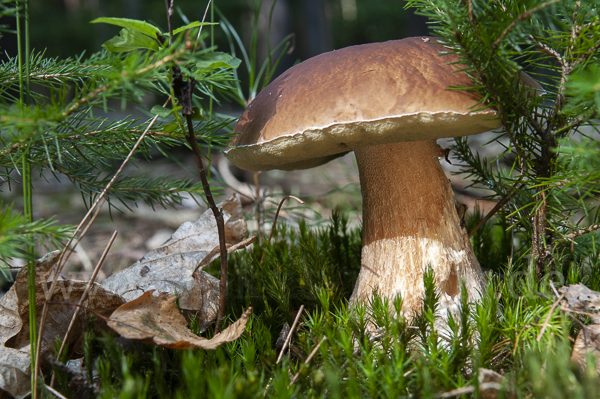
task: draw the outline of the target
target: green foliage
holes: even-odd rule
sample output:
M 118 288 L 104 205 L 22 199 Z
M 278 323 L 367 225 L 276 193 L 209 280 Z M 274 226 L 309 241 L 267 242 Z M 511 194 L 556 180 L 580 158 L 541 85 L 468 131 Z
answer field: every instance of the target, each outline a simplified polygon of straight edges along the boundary
M 118 343 L 112 338 L 104 338 L 96 364 L 102 379 L 101 397 L 221 397 L 244 398 L 273 397 L 351 397 L 410 397 L 433 398 L 458 388 L 473 389 L 477 386 L 479 366 L 506 373 L 502 389 L 515 389 L 518 397 L 597 397 L 598 377 L 593 373 L 580 372 L 570 361 L 570 336 L 575 337 L 579 325 L 558 310 L 554 311 L 539 342 L 537 340 L 554 300 L 547 282 L 537 283 L 525 264 L 517 263 L 503 278 L 490 281 L 480 303 L 468 304 L 463 294 L 459 312 L 442 328 L 436 325 L 434 315 L 439 299 L 434 290 L 434 274 L 430 272 L 425 275 L 426 295 L 423 313 L 410 322 L 403 317 L 392 317 L 390 310 L 401 311 L 402 299 L 398 298 L 392 303 L 375 294 L 371 303 L 349 306 L 347 296 L 356 276 L 333 278 L 345 260 L 333 260 L 347 248 L 334 243 L 350 242 L 350 248 L 359 248 L 359 231 L 346 231 L 342 216 L 335 215 L 327 228 L 309 230 L 301 225 L 297 230 L 281 225 L 273 244 L 263 243 L 230 259 L 230 272 L 236 275 L 230 284 L 228 307 L 231 321 L 249 304 L 255 307 L 245 333 L 237 340 L 212 351 L 193 350 L 178 352 L 140 344 Z M 275 345 L 283 322 L 291 323 L 291 314 L 303 304 L 306 310 L 291 340 L 292 349 L 276 364 L 279 348 Z M 315 284 L 313 288 L 293 289 L 303 280 Z M 307 365 L 303 359 L 320 344 L 315 356 Z M 358 270 L 358 258 L 354 258 L 349 267 Z M 283 279 L 287 288 L 277 288 Z M 572 276 L 579 282 L 584 274 Z M 314 255 L 302 254 L 308 250 L 315 251 Z
M 282 58 L 292 46 L 292 34 L 287 35 L 273 48 L 270 47 L 270 38 L 268 41 L 269 45 L 267 57 L 259 68 L 257 58 L 259 17 L 262 4 L 262 0 L 258 0 L 255 5 L 253 30 L 252 31 L 250 46 L 247 50 L 235 29 L 224 14 L 217 8 L 218 15 L 221 20 L 221 27 L 228 41 L 231 54 L 236 55 L 236 50 L 239 51 L 244 62 L 243 65 L 247 69 L 248 89 L 246 93 L 242 87 L 241 80 L 237 70 L 233 70 L 236 80 L 236 95 L 232 98 L 245 108 L 249 102 L 254 99 L 257 94 L 269 84 Z M 270 33 L 271 19 L 276 2 L 273 2 L 270 11 L 268 24 Z
M 514 231 L 510 229 L 506 215 L 501 213 L 490 222 L 486 223 L 475 232 L 471 238 L 471 243 L 477 259 L 483 268 L 492 270 L 498 272 L 502 271 L 507 265 L 511 256 L 518 258 L 522 255 L 524 251 L 523 247 L 515 248 L 514 241 Z M 466 231 L 472 231 L 483 219 L 484 215 L 477 205 L 472 214 L 467 214 L 466 221 Z
M 545 1 L 539 0 L 494 2 L 474 0 L 460 2 L 441 0 L 424 1 L 414 0 L 407 3 L 429 19 L 433 32 L 444 41 L 451 52 L 460 58 L 461 68 L 473 79 L 474 88 L 467 89 L 480 94 L 484 98 L 479 105 L 496 107 L 503 129 L 494 140 L 500 142 L 506 149 L 491 162 L 482 158 L 467 145 L 467 138 L 458 138 L 452 149 L 463 165 L 462 173 L 472 180 L 472 184 L 493 191 L 491 198 L 498 200 L 508 195 L 513 195 L 505 211 L 510 217 L 510 228 L 523 240 L 529 254 L 537 263 L 538 276 L 553 263 L 554 257 L 574 240 L 580 251 L 595 253 L 594 247 L 584 246 L 586 241 L 581 237 L 598 226 L 598 207 L 594 199 L 598 192 L 598 180 L 589 184 L 589 190 L 581 190 L 579 171 L 572 166 L 580 161 L 569 157 L 569 142 L 595 130 L 598 93 L 598 67 L 600 59 L 600 10 L 598 1 Z M 522 75 L 526 70 L 544 89 L 537 89 Z M 577 180 L 576 187 L 563 187 L 573 179 Z M 588 154 L 591 163 L 594 155 Z M 584 153 L 578 159 L 587 158 Z
M 496 140 L 508 139 L 504 152 L 491 162 L 471 151 L 466 139 L 457 139 L 453 148 L 473 184 L 492 190 L 495 199 L 512 194 L 508 207 L 473 236 L 474 249 L 482 264 L 498 274 L 492 275 L 479 303 L 469 304 L 463 287 L 460 304 L 445 325 L 439 323 L 439 300 L 432 269 L 424 274 L 425 296 L 422 312 L 409 321 L 402 314 L 402 297 L 391 302 L 374 294 L 371 303 L 347 303 L 360 268 L 360 230 L 349 230 L 342 212 L 335 212 L 330 225 L 313 231 L 302 221 L 296 229 L 280 223 L 271 242 L 262 242 L 229 257 L 228 316 L 231 321 L 250 305 L 255 309 L 243 337 L 212 351 L 175 351 L 106 337 L 98 339 L 92 329 L 83 337 L 88 380 L 96 369 L 102 383 L 100 397 L 370 397 L 434 397 L 461 388 L 477 397 L 479 366 L 507 373 L 502 391 L 514 386 L 518 397 L 597 397 L 598 376 L 575 368 L 569 360 L 570 341 L 581 327 L 552 305 L 555 299 L 551 284 L 585 282 L 592 289 L 600 288 L 600 264 L 596 248 L 598 217 L 598 143 L 584 137 L 584 128 L 593 129 L 598 110 L 598 1 L 533 1 L 513 2 L 418 0 L 408 2 L 431 19 L 435 31 L 460 58 L 484 104 L 496 107 L 504 129 Z M 31 169 L 73 182 L 89 204 L 102 191 L 141 132 L 149 132 L 135 156 L 149 160 L 154 150 L 166 156 L 173 146 L 187 145 L 176 99 L 167 109 L 155 104 L 150 111 L 159 120 L 150 130 L 150 120 L 109 120 L 99 115 L 114 106 L 140 103 L 149 95 L 162 96 L 159 105 L 173 92 L 171 68 L 177 66 L 187 77 L 196 79 L 194 130 L 208 148 L 223 149 L 230 137 L 217 133 L 231 122 L 212 113 L 212 105 L 221 95 L 245 105 L 271 78 L 289 43 L 287 39 L 270 51 L 267 61 L 260 68 L 256 61 L 256 29 L 248 53 L 223 14 L 222 27 L 233 51 L 239 47 L 249 72 L 250 90 L 243 91 L 237 77 L 238 58 L 201 45 L 200 22 L 188 22 L 169 37 L 151 23 L 118 18 L 102 18 L 96 21 L 123 27 L 122 33 L 105 43 L 103 52 L 64 60 L 46 59 L 42 53 L 30 53 L 25 71 L 15 56 L 0 65 L 0 165 L 8 182 L 18 173 L 28 177 Z M 108 194 L 110 205 L 143 202 L 167 207 L 180 201 L 182 192 L 199 193 L 200 186 L 169 177 L 152 179 L 124 176 L 117 179 Z M 33 234 L 51 241 L 63 238 L 67 230 L 42 221 L 33 222 L 12 212 L 12 206 L 5 206 L 1 216 L 0 257 L 22 256 L 19 245 L 35 245 Z M 285 323 L 290 324 L 302 304 L 306 310 L 291 340 L 291 349 L 277 365 L 277 341 Z M 522 70 L 527 70 L 542 82 L 544 91 L 523 85 Z M 538 280 L 540 262 L 556 271 Z M 25 80 L 35 83 L 36 90 L 22 95 Z M 482 219 L 478 212 L 466 221 L 470 228 Z M 64 379 L 59 378 L 62 392 L 67 392 Z M 218 267 L 211 265 L 208 270 L 217 273 Z M 312 360 L 304 361 L 315 350 Z
M 348 231 L 347 220 L 341 212 L 335 211 L 330 225 L 314 232 L 302 220 L 297 231 L 283 224 L 277 226 L 270 245 L 253 246 L 252 250 L 232 254 L 229 258 L 228 273 L 228 306 L 237 314 L 252 305 L 255 313 L 262 314 L 266 323 L 274 329 L 272 333 L 276 335 L 284 322 L 292 323 L 293 319 L 292 313 L 302 305 L 309 309 L 313 309 L 323 302 L 321 298 L 326 295 L 332 306 L 342 306 L 343 300 L 350 297 L 360 266 L 361 237 L 359 231 Z M 221 267 L 216 260 L 207 271 L 217 274 Z
M 191 32 L 190 37 L 196 37 L 203 23 L 191 23 L 177 30 L 172 45 L 167 42 L 158 28 L 146 22 L 119 18 L 100 18 L 95 21 L 123 26 L 127 34 L 111 39 L 108 51 L 61 60 L 45 58 L 43 53 L 30 53 L 28 70 L 20 69 L 19 57 L 10 57 L 0 65 L 0 165 L 3 179 L 10 183 L 16 172 L 26 177 L 29 170 L 60 180 L 67 178 L 80 190 L 85 202 L 90 206 L 112 179 L 121 163 L 141 134 L 147 130 L 147 134 L 133 158 L 150 160 L 155 153 L 168 157 L 171 147 L 186 145 L 183 127 L 168 109 L 160 113 L 161 118 L 151 126 L 152 120 L 100 116 L 119 103 L 123 109 L 130 102 L 139 104 L 149 96 L 165 99 L 169 95 L 171 82 L 170 67 L 176 64 L 197 82 L 194 100 L 198 117 L 194 124 L 196 137 L 210 148 L 224 149 L 230 137 L 220 131 L 228 128 L 231 119 L 218 117 L 204 110 L 208 98 L 216 100 L 214 92 L 231 90 L 234 77 L 231 71 L 240 61 L 210 48 L 201 48 L 186 39 L 184 32 Z M 107 193 L 109 205 L 116 206 L 119 202 L 125 209 L 141 200 L 150 205 L 171 206 L 181 202 L 183 193 L 203 196 L 201 184 L 168 176 L 151 178 L 120 175 Z M 69 227 L 56 227 L 50 222 L 27 222 L 12 213 L 13 206 L 5 206 L 2 211 L 4 235 L 0 241 L 0 257 L 3 261 L 16 255 L 18 245 L 31 244 L 45 237 L 53 246 L 66 237 Z M 25 79 L 35 85 L 26 102 L 15 96 Z M 5 184 L 2 188 L 11 190 L 11 185 Z M 27 251 L 21 250 L 18 256 L 24 256 Z M 124 37 L 129 38 L 127 42 L 118 42 Z M 30 238 L 29 233 L 40 236 Z
M 24 250 L 28 246 L 43 246 L 48 249 L 57 247 L 59 241 L 67 238 L 73 230 L 68 226 L 56 226 L 52 219 L 46 221 L 42 220 L 37 220 L 33 222 L 28 222 L 24 216 L 13 212 L 12 206 L 5 206 L 0 211 L 0 262 L 7 266 L 8 260 L 14 257 L 27 258 L 31 256 Z M 0 268 L 0 272 L 4 273 L 4 269 Z

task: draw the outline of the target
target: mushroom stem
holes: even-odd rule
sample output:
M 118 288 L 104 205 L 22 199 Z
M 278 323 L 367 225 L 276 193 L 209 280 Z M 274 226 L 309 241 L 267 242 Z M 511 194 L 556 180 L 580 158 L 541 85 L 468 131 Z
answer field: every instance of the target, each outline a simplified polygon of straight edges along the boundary
M 466 232 L 460 225 L 451 186 L 438 161 L 438 157 L 444 157 L 444 151 L 432 140 L 370 146 L 355 150 L 359 169 L 363 202 L 363 241 L 361 270 L 350 302 L 368 302 L 375 288 L 380 296 L 393 300 L 399 294 L 403 299 L 403 312 L 410 318 L 421 309 L 425 291 L 422 277 L 429 265 L 434 269 L 437 291 L 440 295 L 440 313 L 444 317 L 444 309 L 456 313 L 460 300 L 460 281 L 464 279 L 470 300 L 479 299 L 484 277 L 476 259 Z

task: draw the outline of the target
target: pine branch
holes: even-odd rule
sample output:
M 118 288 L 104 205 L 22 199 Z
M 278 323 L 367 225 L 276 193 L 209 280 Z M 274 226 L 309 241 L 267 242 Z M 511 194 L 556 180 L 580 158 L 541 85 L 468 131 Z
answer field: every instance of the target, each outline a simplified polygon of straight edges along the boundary
M 59 247 L 61 242 L 66 240 L 73 231 L 73 226 L 64 226 L 56 225 L 56 221 L 52 219 L 46 220 L 40 219 L 32 222 L 28 222 L 26 217 L 13 211 L 13 205 L 8 206 L 3 206 L 0 210 L 0 260 L 5 263 L 8 263 L 8 259 L 16 257 L 31 259 L 33 254 L 26 252 L 25 247 L 39 245 L 53 249 Z
M 565 238 L 569 240 L 572 240 L 583 235 L 600 229 L 600 224 L 596 224 L 572 233 L 566 235 Z
M 500 35 L 493 44 L 491 48 L 490 54 L 495 53 L 500 44 L 508 34 L 519 22 L 529 18 L 535 13 L 547 7 L 557 3 L 564 0 L 551 0 L 524 12 L 515 18 L 509 25 Z

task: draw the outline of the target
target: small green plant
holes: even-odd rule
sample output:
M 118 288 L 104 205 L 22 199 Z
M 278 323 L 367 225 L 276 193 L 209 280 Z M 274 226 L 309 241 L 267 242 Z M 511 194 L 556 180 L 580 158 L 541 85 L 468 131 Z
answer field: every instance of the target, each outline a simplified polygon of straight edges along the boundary
M 409 1 L 431 19 L 435 31 L 459 56 L 489 105 L 497 107 L 509 143 L 496 162 L 488 162 L 469 149 L 466 139 L 457 139 L 454 149 L 472 181 L 493 191 L 496 199 L 508 197 L 508 205 L 474 234 L 472 241 L 480 262 L 492 271 L 480 303 L 468 304 L 464 289 L 459 306 L 442 329 L 436 323 L 440 300 L 431 271 L 423 276 L 426 292 L 422 312 L 409 321 L 402 314 L 402 298 L 383 299 L 375 292 L 371 303 L 348 304 L 360 266 L 361 231 L 349 228 L 343 211 L 335 211 L 329 224 L 313 230 L 305 220 L 295 228 L 280 222 L 272 239 L 229 257 L 226 317 L 233 320 L 250 305 L 255 310 L 242 337 L 213 351 L 191 350 L 180 352 L 96 335 L 92 328 L 84 336 L 84 358 L 89 382 L 96 371 L 100 378 L 100 397 L 216 397 L 416 397 L 420 398 L 478 396 L 482 366 L 505 375 L 497 388 L 499 396 L 597 398 L 599 382 L 591 356 L 585 371 L 570 362 L 570 342 L 582 326 L 555 306 L 554 284 L 583 282 L 593 289 L 600 289 L 598 249 L 598 141 L 584 137 L 583 126 L 596 131 L 595 120 L 600 110 L 598 2 L 551 1 L 499 2 Z M 202 142 L 207 151 L 224 148 L 230 136 L 217 133 L 230 124 L 212 109 L 223 96 L 245 105 L 270 79 L 289 42 L 283 41 L 259 69 L 256 60 L 256 30 L 249 55 L 222 14 L 223 27 L 234 49 L 237 44 L 248 67 L 250 88 L 244 93 L 234 70 L 241 63 L 235 57 L 201 45 L 206 36 L 201 22 L 184 22 L 184 27 L 164 30 L 147 22 L 105 17 L 96 21 L 120 26 L 122 32 L 104 44 L 106 51 L 59 61 L 28 50 L 26 1 L 1 1 L 0 14 L 17 18 L 18 53 L 0 66 L 0 130 L 3 147 L 0 154 L 4 183 L 9 189 L 16 171 L 24 186 L 24 214 L 15 213 L 13 205 L 5 205 L 0 214 L 0 258 L 4 261 L 16 256 L 31 260 L 42 238 L 52 246 L 67 236 L 69 228 L 31 219 L 31 171 L 72 181 L 90 207 L 104 194 L 112 208 L 140 201 L 165 207 L 180 202 L 182 193 L 201 194 L 203 185 L 167 177 L 153 179 L 122 176 L 117 166 L 133 151 L 140 159 L 150 159 L 153 149 L 168 157 L 170 147 Z M 116 106 L 137 103 L 150 94 L 160 98 L 145 120 L 110 120 L 101 115 Z M 277 362 L 281 331 L 294 320 L 301 306 L 305 308 L 281 362 Z M 524 68 L 541 80 L 545 91 L 533 92 L 519 84 Z M 466 219 L 469 231 L 483 219 L 478 213 Z M 60 391 L 69 394 L 64 374 L 57 377 Z M 194 96 L 182 97 L 182 87 L 191 87 Z M 213 263 L 206 270 L 219 275 L 219 266 Z
M 271 245 L 264 242 L 251 250 L 230 257 L 229 314 L 232 320 L 248 305 L 255 307 L 246 331 L 238 340 L 211 351 L 193 350 L 182 352 L 163 350 L 144 345 L 126 349 L 114 343 L 114 338 L 105 338 L 105 347 L 97 361 L 102 377 L 102 398 L 118 394 L 142 397 L 188 397 L 192 396 L 245 398 L 272 397 L 411 397 L 434 398 L 457 391 L 476 396 L 480 366 L 503 373 L 500 397 L 514 391 L 518 397 L 595 397 L 599 379 L 593 374 L 578 371 L 570 361 L 569 337 L 575 335 L 578 325 L 565 314 L 555 310 L 541 338 L 537 340 L 554 300 L 544 286 L 520 271 L 527 265 L 520 265 L 507 271 L 503 279 L 492 278 L 480 303 L 468 304 L 464 295 L 459 311 L 444 330 L 436 328 L 434 315 L 439 299 L 435 292 L 434 274 L 425 274 L 426 296 L 423 313 L 409 322 L 403 317 L 390 317 L 390 309 L 402 310 L 402 298 L 391 303 L 375 294 L 371 303 L 349 306 L 347 284 L 351 287 L 357 275 L 333 279 L 337 272 L 332 256 L 345 248 L 333 244 L 349 240 L 356 253 L 360 249 L 359 230 L 340 230 L 343 221 L 337 213 L 326 227 L 316 230 L 294 229 L 281 224 Z M 301 304 L 306 309 L 296 330 L 292 332 L 291 349 L 285 352 L 281 363 L 276 363 L 280 349 L 276 345 L 283 323 L 290 323 Z M 313 281 L 314 289 L 293 290 L 302 281 Z M 357 256 L 348 269 L 358 271 L 360 266 Z M 286 291 L 276 288 L 286 275 Z M 157 353 L 161 354 L 161 370 L 157 369 Z M 316 350 L 314 357 L 307 362 L 307 356 Z M 305 253 L 307 249 L 315 252 L 312 256 Z M 262 253 L 267 254 L 261 264 Z
M 88 229 L 84 224 L 102 201 L 106 200 L 112 209 L 120 203 L 125 209 L 141 200 L 152 206 L 172 206 L 180 203 L 184 192 L 207 199 L 218 215 L 205 174 L 201 173 L 201 183 L 169 177 L 152 178 L 125 176 L 120 173 L 133 156 L 149 160 L 153 151 L 169 157 L 169 149 L 175 146 L 189 145 L 202 163 L 197 141 L 201 141 L 209 150 L 225 148 L 230 136 L 220 133 L 232 120 L 212 114 L 212 104 L 217 94 L 233 90 L 234 77 L 232 71 L 241 62 L 230 55 L 202 45 L 202 27 L 213 23 L 192 22 L 176 29 L 172 29 L 170 17 L 167 32 L 147 22 L 120 18 L 100 18 L 93 22 L 113 24 L 122 28 L 119 35 L 103 44 L 105 50 L 87 57 L 81 56 L 62 60 L 45 58 L 43 52 L 32 52 L 29 47 L 28 2 L 3 0 L 0 4 L 0 13 L 16 18 L 18 53 L 0 65 L 0 139 L 2 143 L 0 154 L 3 182 L 10 189 L 16 171 L 23 189 L 23 215 L 16 214 L 12 205 L 3 205 L 1 231 L 5 234 L 0 241 L 0 260 L 4 262 L 17 255 L 27 259 L 29 303 L 36 303 L 35 246 L 45 240 L 55 248 L 70 236 L 69 243 Z M 34 221 L 32 206 L 32 171 L 43 176 L 70 180 L 80 192 L 90 211 L 76 230 L 69 226 L 56 226 L 50 221 Z M 107 116 L 114 105 L 125 110 L 128 103 L 140 104 L 149 96 L 159 98 L 162 105 L 168 97 L 171 108 L 158 105 L 152 108 L 145 120 Z M 37 317 L 34 305 L 29 312 L 30 337 L 32 358 L 32 386 L 36 385 L 37 366 Z M 54 275 L 58 276 L 68 254 L 64 252 Z M 40 324 L 43 329 L 47 308 L 45 304 Z M 179 114 L 180 110 L 185 117 L 185 125 Z M 55 276 L 51 289 L 57 284 Z

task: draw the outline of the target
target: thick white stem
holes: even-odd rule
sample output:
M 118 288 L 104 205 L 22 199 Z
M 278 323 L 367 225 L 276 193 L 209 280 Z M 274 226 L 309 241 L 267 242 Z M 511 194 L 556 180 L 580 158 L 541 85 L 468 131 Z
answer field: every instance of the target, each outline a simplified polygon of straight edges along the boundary
M 424 295 L 423 275 L 428 266 L 432 267 L 435 273 L 437 289 L 441 296 L 440 308 L 441 316 L 446 311 L 457 312 L 460 301 L 460 281 L 464 279 L 470 300 L 478 300 L 482 289 L 484 276 L 474 255 L 465 230 L 460 224 L 451 187 L 438 161 L 444 151 L 432 140 L 365 147 L 355 151 L 359 169 L 363 202 L 363 241 L 361 270 L 350 302 L 368 302 L 375 288 L 382 297 L 393 299 L 400 294 L 404 300 L 403 311 L 408 318 L 421 309 Z

